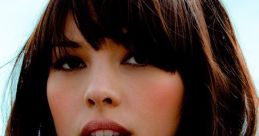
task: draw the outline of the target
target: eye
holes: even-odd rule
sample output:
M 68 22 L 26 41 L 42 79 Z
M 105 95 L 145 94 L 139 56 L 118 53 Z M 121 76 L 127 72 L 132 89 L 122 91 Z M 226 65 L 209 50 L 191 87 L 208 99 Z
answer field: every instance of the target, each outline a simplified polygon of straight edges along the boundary
M 134 56 L 131 57 L 125 62 L 131 65 L 142 65 L 138 63 L 137 63 Z
M 127 56 L 123 59 L 123 61 L 124 59 L 123 64 L 127 64 L 133 66 L 146 66 L 147 64 L 147 60 L 146 62 L 143 58 L 139 57 L 135 56 L 137 55 L 130 54 L 129 55 L 125 55 Z
M 55 69 L 59 70 L 68 71 L 78 70 L 86 67 L 86 66 L 82 59 L 78 57 L 74 56 L 65 56 L 60 58 L 53 64 Z

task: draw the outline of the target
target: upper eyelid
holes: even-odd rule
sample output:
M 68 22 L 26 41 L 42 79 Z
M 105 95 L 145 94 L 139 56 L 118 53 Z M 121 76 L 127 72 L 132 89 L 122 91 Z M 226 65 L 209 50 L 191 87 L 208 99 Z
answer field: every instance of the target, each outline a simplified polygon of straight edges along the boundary
M 61 41 L 54 45 L 54 48 L 52 50 L 53 54 L 52 55 L 52 62 L 56 62 L 59 59 L 64 57 L 73 56 L 77 56 L 83 60 L 83 59 L 84 58 L 80 57 L 79 52 L 82 52 L 79 50 L 86 50 L 81 48 L 83 48 L 82 45 L 75 41 L 74 41 L 67 39 L 62 41 Z M 124 51 L 126 52 L 122 51 L 124 52 L 120 55 L 118 56 L 122 56 L 121 63 L 122 63 L 135 56 L 133 52 L 129 50 Z M 86 52 L 87 56 L 87 60 L 89 61 L 89 54 L 87 53 Z M 83 54 L 85 55 L 85 53 Z
M 81 57 L 77 52 L 72 49 L 73 50 L 69 50 L 63 49 L 66 51 L 61 50 L 61 52 L 55 53 L 52 54 L 52 64 L 55 65 L 55 63 L 56 63 L 61 60 L 63 59 L 72 58 L 76 58 L 82 60 L 84 63 L 85 61 L 84 62 L 84 58 Z M 53 52 L 55 52 L 54 50 Z
M 82 61 L 83 61 L 81 58 L 73 55 L 63 55 L 65 56 L 61 56 L 56 59 L 53 63 L 54 64 L 58 63 L 62 61 L 66 62 L 69 58 L 70 59 L 78 59 Z M 66 61 L 64 61 L 65 59 Z
M 84 65 L 85 68 L 86 64 L 85 63 L 80 57 L 76 56 L 71 56 L 67 55 L 69 56 L 65 56 L 58 58 L 54 63 L 53 61 L 52 67 L 53 65 L 55 69 L 61 69 L 65 71 L 71 71 L 69 70 L 63 69 L 62 66 L 70 61 L 67 60 L 71 59 L 75 59 L 74 60 L 78 61 Z
M 59 59 L 60 58 L 70 56 L 81 56 L 78 54 L 82 54 L 80 52 L 81 49 L 82 51 L 82 45 L 78 44 L 79 43 L 72 41 L 68 40 L 66 41 L 62 41 L 58 43 L 55 45 L 54 46 L 52 50 L 52 61 L 55 61 Z
M 123 63 L 132 57 L 134 57 L 134 54 L 133 53 L 128 51 L 129 52 L 124 53 L 126 54 L 122 56 L 124 56 L 121 61 L 121 63 Z

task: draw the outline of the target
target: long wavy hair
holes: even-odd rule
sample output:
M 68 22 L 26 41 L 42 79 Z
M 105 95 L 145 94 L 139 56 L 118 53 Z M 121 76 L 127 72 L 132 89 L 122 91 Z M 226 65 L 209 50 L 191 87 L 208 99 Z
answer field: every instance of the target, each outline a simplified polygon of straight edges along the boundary
M 122 44 L 126 49 L 131 50 L 136 53 L 138 57 L 153 66 L 172 72 L 178 71 L 182 77 L 185 88 L 180 123 L 177 130 L 177 136 L 241 136 L 239 135 L 250 136 L 255 135 L 256 127 L 256 123 L 257 101 L 254 87 L 250 77 L 243 57 L 228 16 L 225 10 L 219 0 L 50 0 L 48 5 L 35 30 L 31 35 L 18 57 L 17 62 L 21 60 L 22 64 L 15 97 L 5 136 L 49 136 L 56 135 L 55 128 L 48 103 L 46 92 L 47 81 L 51 64 L 53 50 L 58 42 L 67 39 L 64 35 L 64 25 L 68 12 L 72 12 L 75 21 L 77 26 L 84 37 L 91 45 L 94 49 L 99 50 L 100 42 L 105 38 L 109 38 Z M 126 28 L 127 33 L 123 32 Z

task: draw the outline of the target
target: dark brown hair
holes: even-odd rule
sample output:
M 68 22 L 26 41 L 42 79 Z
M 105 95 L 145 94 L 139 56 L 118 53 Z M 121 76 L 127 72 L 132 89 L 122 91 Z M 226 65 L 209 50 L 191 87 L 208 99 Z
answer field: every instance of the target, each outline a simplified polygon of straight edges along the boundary
M 73 16 L 78 27 L 84 37 L 91 45 L 94 49 L 98 50 L 101 42 L 105 38 L 109 38 L 116 42 L 122 43 L 125 48 L 132 51 L 137 57 L 141 61 L 170 72 L 178 71 L 182 77 L 185 87 L 183 104 L 180 124 L 176 135 L 181 136 L 211 135 L 212 136 L 250 136 L 255 135 L 257 104 L 255 90 L 247 69 L 245 62 L 235 36 L 227 14 L 221 3 L 217 0 L 50 0 L 46 10 L 33 33 L 30 37 L 20 54 L 17 61 L 22 59 L 22 65 L 18 83 L 16 95 L 6 131 L 7 136 L 35 136 L 39 134 L 43 136 L 47 136 L 56 135 L 54 124 L 47 100 L 46 91 L 47 81 L 52 58 L 52 52 L 59 42 L 66 40 L 64 33 L 64 25 L 68 12 L 72 12 Z

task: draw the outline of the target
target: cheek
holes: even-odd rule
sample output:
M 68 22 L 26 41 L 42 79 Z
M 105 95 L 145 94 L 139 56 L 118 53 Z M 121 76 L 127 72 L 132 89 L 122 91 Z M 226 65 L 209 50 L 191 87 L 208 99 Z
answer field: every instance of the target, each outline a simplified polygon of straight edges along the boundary
M 160 114 L 172 114 L 170 113 L 177 115 L 181 108 L 182 99 L 183 95 L 183 88 L 182 83 L 176 80 L 172 80 L 167 78 L 162 78 L 155 81 L 154 80 L 150 80 L 150 81 L 146 83 L 142 83 L 141 89 L 143 93 L 142 94 L 140 103 L 144 103 L 142 104 L 150 110 L 155 111 L 160 111 L 162 112 L 158 112 L 160 116 Z M 155 113 L 157 112 L 149 112 L 151 113 Z M 169 116 L 165 116 L 163 117 L 167 117 Z
M 80 111 L 79 112 L 80 107 L 79 98 L 80 95 L 76 93 L 76 91 L 77 93 L 79 88 L 75 88 L 77 84 L 73 82 L 74 81 L 68 78 L 64 78 L 63 76 L 59 76 L 58 74 L 50 74 L 47 85 L 47 96 L 50 108 L 54 121 L 57 132 L 60 135 L 67 133 L 71 134 L 74 131 L 72 126 L 71 128 L 71 122 L 75 122 L 71 119 L 75 119 L 75 118 Z
M 138 81 L 136 87 L 137 88 L 133 90 L 139 91 L 136 94 L 140 97 L 136 97 L 134 98 L 139 98 L 140 103 L 155 110 L 157 109 L 166 110 L 174 109 L 174 111 L 178 111 L 181 107 L 182 100 L 184 89 L 182 81 L 178 73 L 174 74 L 168 74 L 160 76 L 155 76 L 155 78 L 150 77 L 144 80 Z
M 154 135 L 163 135 L 165 136 L 170 135 L 175 132 L 179 122 L 183 95 L 184 89 L 182 81 L 177 72 L 176 74 L 170 75 L 159 76 L 155 76 L 156 78 L 150 77 L 144 80 L 138 81 L 135 89 L 139 93 L 135 93 L 134 100 L 132 100 L 136 109 L 132 111 L 136 111 L 139 113 L 136 113 L 139 119 L 142 120 L 139 127 L 143 126 L 147 126 L 147 128 L 140 131 L 146 130 L 147 132 L 142 133 L 151 133 L 147 131 L 154 131 Z
M 148 87 L 144 88 L 150 92 L 145 97 L 146 99 L 144 100 L 151 103 L 151 105 L 147 103 L 147 107 L 149 105 L 155 110 L 166 110 L 175 109 L 172 111 L 178 111 L 178 110 L 181 106 L 182 91 L 178 89 L 178 88 L 168 84 L 160 83 L 162 84 L 157 83 L 150 87 Z M 165 113 L 167 112 L 163 112 L 161 113 Z

